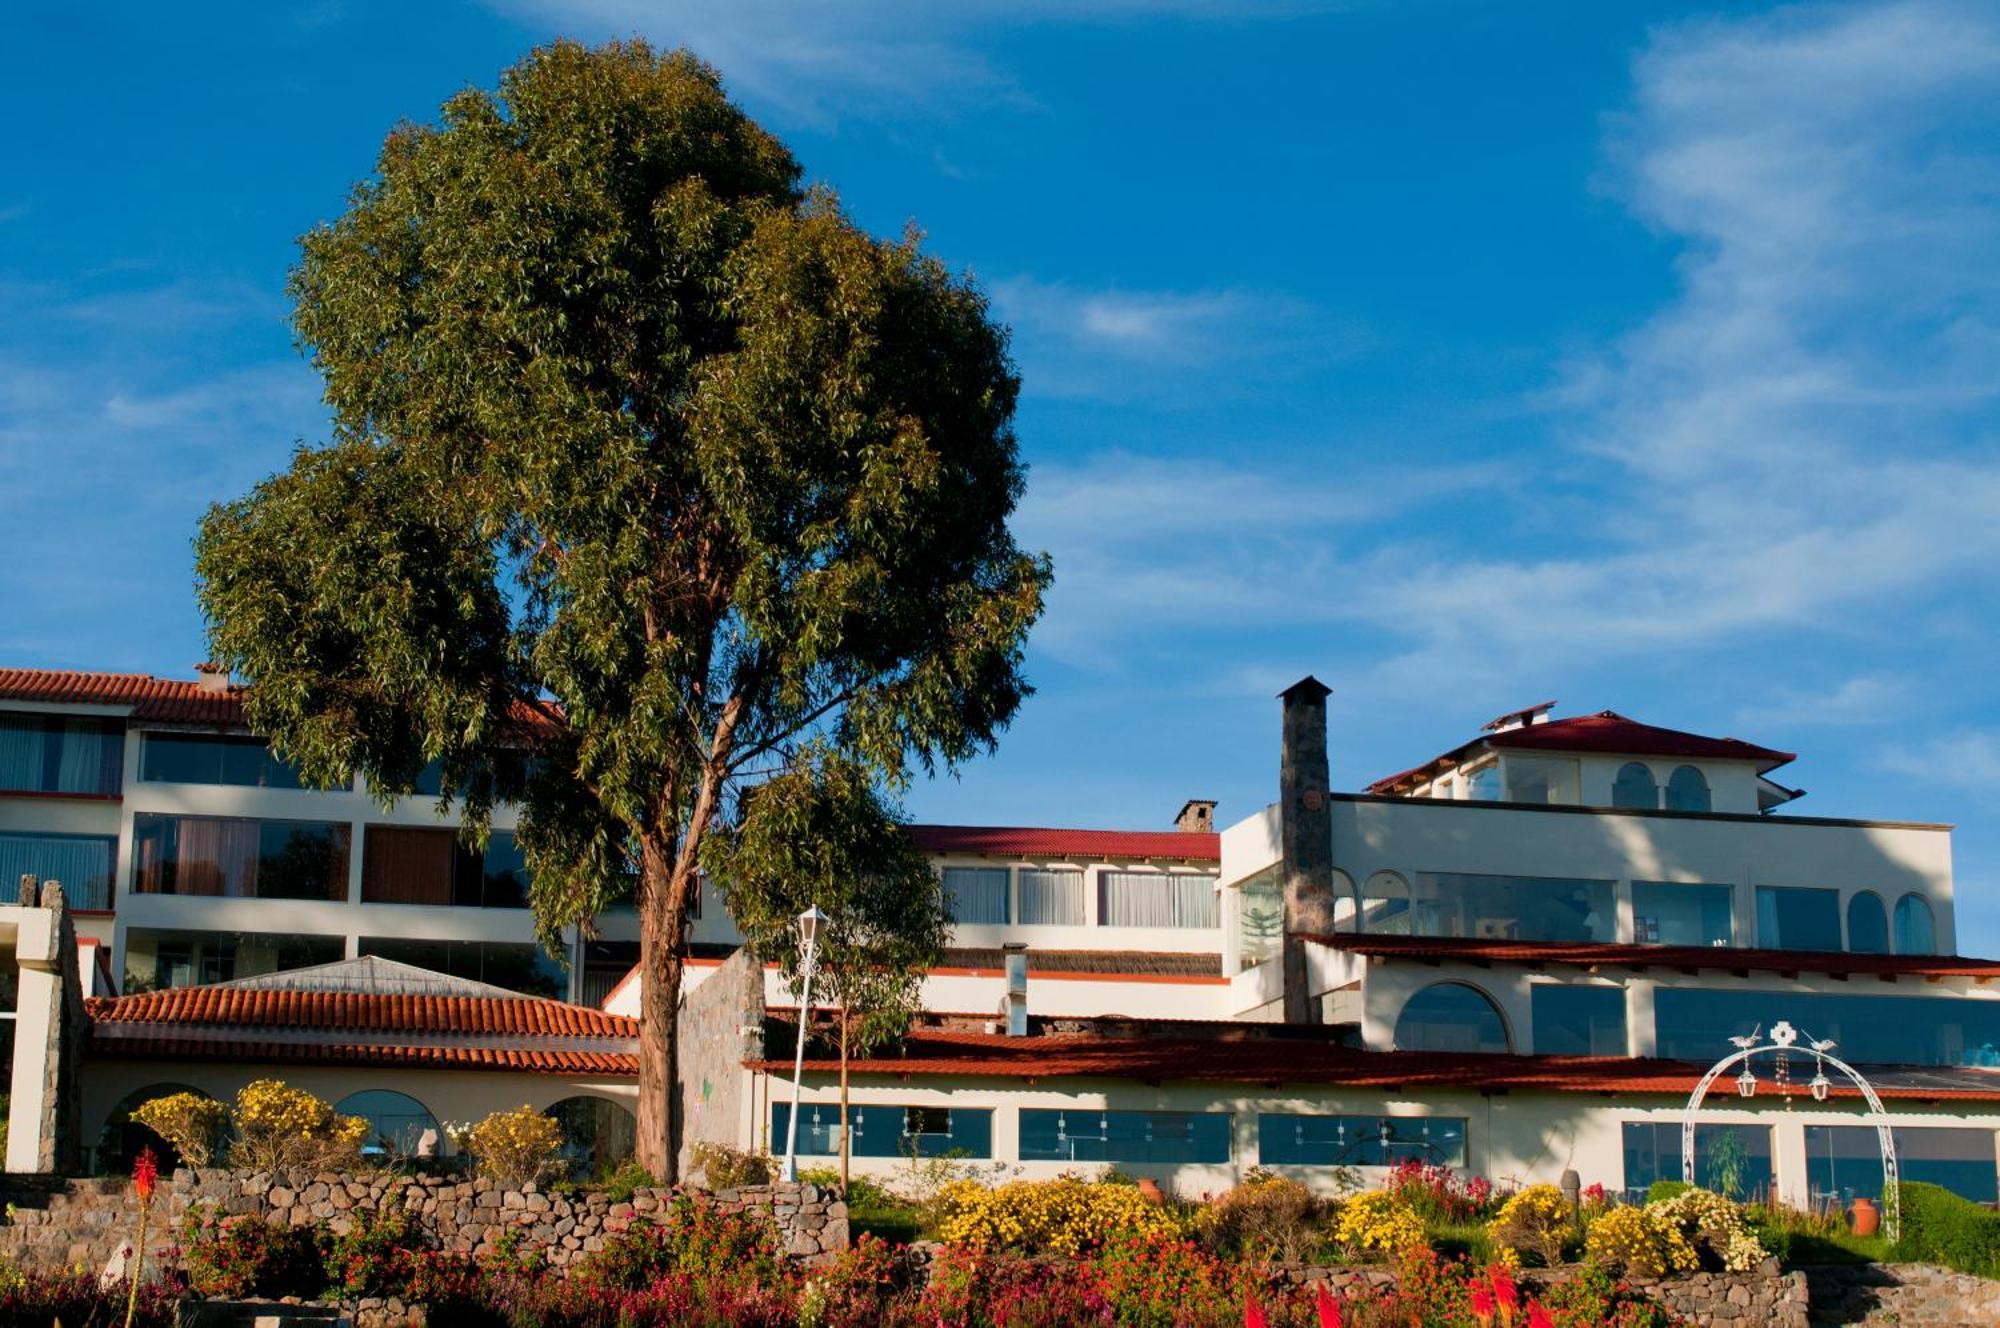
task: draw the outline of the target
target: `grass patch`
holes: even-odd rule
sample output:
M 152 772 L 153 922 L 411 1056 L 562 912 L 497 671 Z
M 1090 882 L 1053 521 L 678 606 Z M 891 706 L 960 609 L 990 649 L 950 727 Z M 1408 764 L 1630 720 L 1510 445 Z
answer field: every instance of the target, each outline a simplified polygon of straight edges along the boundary
M 1426 1224 L 1426 1238 L 1432 1247 L 1445 1257 L 1462 1256 L 1482 1266 L 1494 1258 L 1495 1252 L 1490 1234 L 1485 1224 L 1477 1221 L 1466 1222 L 1434 1221 Z

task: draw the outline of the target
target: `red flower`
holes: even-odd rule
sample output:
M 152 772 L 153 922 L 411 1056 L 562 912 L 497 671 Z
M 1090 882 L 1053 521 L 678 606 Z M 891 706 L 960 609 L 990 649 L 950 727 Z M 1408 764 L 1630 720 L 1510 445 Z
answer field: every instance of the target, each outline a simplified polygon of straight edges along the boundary
M 1492 1290 L 1496 1301 L 1501 1308 L 1511 1311 L 1519 1304 L 1517 1287 L 1508 1269 L 1503 1265 L 1495 1265 L 1491 1273 Z
M 1244 1312 L 1244 1322 L 1245 1328 L 1268 1328 L 1268 1321 L 1263 1309 L 1253 1300 L 1246 1300 Z
M 1340 1306 L 1324 1283 L 1316 1285 L 1315 1308 L 1320 1328 L 1344 1328 Z
M 153 1151 L 149 1147 L 142 1149 L 134 1163 L 133 1176 L 138 1197 L 142 1205 L 150 1203 L 155 1192 L 158 1178 L 158 1165 Z
M 1528 1317 L 1527 1322 L 1528 1328 L 1555 1328 L 1554 1320 L 1549 1310 L 1542 1305 L 1539 1301 L 1531 1300 L 1528 1306 Z
M 1493 1292 L 1486 1286 L 1474 1286 L 1470 1300 L 1472 1313 L 1483 1328 L 1490 1328 L 1495 1310 L 1495 1300 Z

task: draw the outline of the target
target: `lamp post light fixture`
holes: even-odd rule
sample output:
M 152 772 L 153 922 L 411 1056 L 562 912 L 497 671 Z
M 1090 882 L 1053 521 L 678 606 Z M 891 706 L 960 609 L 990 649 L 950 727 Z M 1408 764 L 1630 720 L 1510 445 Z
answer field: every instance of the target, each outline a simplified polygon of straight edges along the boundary
M 802 1070 L 811 1012 L 811 982 L 817 957 L 818 937 L 827 916 L 814 905 L 798 916 L 797 925 L 801 943 L 801 995 L 795 1053 L 795 1061 L 791 1108 L 788 1121 L 786 1146 L 781 1173 L 785 1182 L 797 1181 L 796 1147 L 801 1101 Z
M 1747 1064 L 1736 1080 L 1737 1088 L 1740 1096 L 1744 1098 L 1755 1097 L 1758 1085 L 1758 1080 Z

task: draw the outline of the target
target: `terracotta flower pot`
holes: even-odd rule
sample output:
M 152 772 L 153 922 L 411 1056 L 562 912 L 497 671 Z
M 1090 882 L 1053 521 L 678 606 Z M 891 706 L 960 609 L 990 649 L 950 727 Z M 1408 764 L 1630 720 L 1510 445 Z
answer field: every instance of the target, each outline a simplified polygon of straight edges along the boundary
M 1138 1180 L 1137 1187 L 1144 1198 L 1155 1204 L 1162 1204 L 1166 1201 L 1164 1194 L 1156 1180 L 1149 1177 L 1143 1177 Z
M 1853 1232 L 1858 1236 L 1873 1236 L 1878 1232 L 1880 1221 L 1880 1210 L 1873 1200 L 1866 1198 L 1855 1198 L 1850 1217 Z

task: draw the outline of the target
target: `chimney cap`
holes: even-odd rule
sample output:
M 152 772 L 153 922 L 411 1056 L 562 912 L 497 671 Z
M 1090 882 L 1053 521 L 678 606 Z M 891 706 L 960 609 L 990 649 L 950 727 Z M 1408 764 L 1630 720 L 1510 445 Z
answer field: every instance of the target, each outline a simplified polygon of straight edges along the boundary
M 1309 700 L 1320 700 L 1331 694 L 1331 689 L 1321 682 L 1313 675 L 1308 674 L 1278 694 L 1280 698 L 1289 701 L 1302 699 Z
M 204 661 L 195 665 L 197 687 L 202 691 L 218 693 L 227 692 L 231 686 L 229 669 L 225 665 L 211 661 Z

